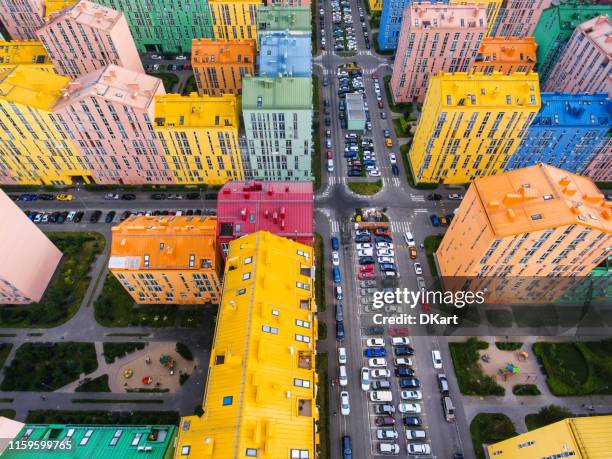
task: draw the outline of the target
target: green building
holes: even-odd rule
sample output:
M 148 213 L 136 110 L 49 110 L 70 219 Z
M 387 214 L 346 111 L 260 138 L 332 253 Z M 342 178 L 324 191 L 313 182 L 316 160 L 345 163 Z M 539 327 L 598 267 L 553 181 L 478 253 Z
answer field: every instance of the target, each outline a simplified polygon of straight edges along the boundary
M 311 9 L 308 7 L 294 7 L 277 5 L 271 6 L 259 6 L 257 12 L 257 36 L 260 37 L 262 33 L 271 32 L 283 32 L 288 30 L 294 33 L 298 33 L 311 34 Z
M 3 459 L 133 459 L 141 458 L 154 459 L 172 459 L 174 452 L 174 442 L 176 434 L 176 426 L 168 425 L 151 426 L 87 425 L 74 425 L 52 424 L 44 425 L 26 424 L 13 440 L 13 446 L 7 445 L 1 455 Z M 17 449 L 15 442 L 31 441 L 41 445 L 48 445 L 50 441 L 53 447 Z
M 537 55 L 536 69 L 539 74 L 541 85 L 545 83 L 574 30 L 578 25 L 596 16 L 604 14 L 612 15 L 612 5 L 605 5 L 569 2 L 546 8 L 542 13 L 534 31 L 534 37 L 537 44 L 536 57 Z
M 139 52 L 174 53 L 187 53 L 191 51 L 192 39 L 197 38 L 212 38 L 213 34 L 211 13 L 207 0 L 96 0 L 96 2 L 124 13 Z
M 242 151 L 243 161 L 247 161 L 250 178 L 260 180 L 312 180 L 311 164 L 312 150 L 312 119 L 313 115 L 312 96 L 312 77 L 281 77 L 275 78 L 253 77 L 244 77 L 242 84 L 242 105 L 246 142 L 246 151 Z

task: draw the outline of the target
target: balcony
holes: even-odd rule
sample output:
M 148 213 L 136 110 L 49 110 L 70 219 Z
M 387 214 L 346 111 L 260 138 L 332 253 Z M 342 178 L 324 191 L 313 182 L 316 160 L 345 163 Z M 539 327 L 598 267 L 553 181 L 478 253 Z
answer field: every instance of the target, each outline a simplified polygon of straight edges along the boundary
M 299 352 L 298 353 L 298 368 L 310 370 L 312 369 L 312 352 L 301 351 Z
M 305 400 L 307 399 L 299 399 L 298 402 L 298 416 L 302 416 L 311 417 L 312 415 L 312 401 L 311 399 Z

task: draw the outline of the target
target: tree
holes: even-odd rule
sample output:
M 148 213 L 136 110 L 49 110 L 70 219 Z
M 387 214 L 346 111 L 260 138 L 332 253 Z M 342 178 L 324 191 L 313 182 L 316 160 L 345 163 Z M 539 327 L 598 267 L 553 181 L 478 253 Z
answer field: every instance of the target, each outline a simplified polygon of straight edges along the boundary
M 562 420 L 574 416 L 574 414 L 567 408 L 555 405 L 551 405 L 544 407 L 538 412 L 538 416 L 540 417 L 542 425 L 548 425 Z

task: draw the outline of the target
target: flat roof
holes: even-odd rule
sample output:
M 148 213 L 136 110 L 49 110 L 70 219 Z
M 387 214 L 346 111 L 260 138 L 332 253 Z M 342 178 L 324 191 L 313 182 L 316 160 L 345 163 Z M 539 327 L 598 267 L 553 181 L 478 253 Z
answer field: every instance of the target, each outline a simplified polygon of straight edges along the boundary
M 360 93 L 347 93 L 346 97 L 347 115 L 349 120 L 366 120 L 365 111 L 363 97 Z
M 68 86 L 70 82 L 70 78 L 52 73 L 26 65 L 19 65 L 4 73 L 0 74 L 0 99 L 47 111 L 51 111 L 61 99 L 64 91 Z
M 262 109 L 312 109 L 312 77 L 278 77 L 274 78 L 262 77 L 244 76 L 242 84 L 242 103 L 243 109 L 249 109 L 253 110 Z
M 219 96 L 199 96 L 196 92 L 186 96 L 178 94 L 170 94 L 155 96 L 155 128 L 211 128 L 232 127 L 239 128 L 239 100 L 236 95 L 226 94 Z

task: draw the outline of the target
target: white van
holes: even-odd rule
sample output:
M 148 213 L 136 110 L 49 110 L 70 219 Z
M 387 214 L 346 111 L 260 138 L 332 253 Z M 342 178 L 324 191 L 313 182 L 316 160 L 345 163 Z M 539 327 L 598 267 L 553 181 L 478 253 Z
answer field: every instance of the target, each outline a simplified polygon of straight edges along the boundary
M 370 400 L 373 402 L 392 402 L 392 397 L 393 399 L 392 392 L 390 391 L 370 391 L 369 394 Z
M 400 446 L 396 443 L 380 443 L 378 446 L 378 450 L 380 454 L 385 455 L 398 455 L 400 451 Z
M 348 379 L 347 370 L 345 365 L 340 365 L 339 368 L 339 382 L 340 386 L 344 386 L 343 387 L 348 385 Z
M 446 421 L 449 422 L 453 422 L 455 419 L 455 410 L 454 406 L 450 397 L 446 396 L 442 398 L 442 405 Z
M 328 159 L 327 162 L 327 171 L 331 173 L 332 172 L 334 171 L 334 166 L 333 161 L 332 159 Z

